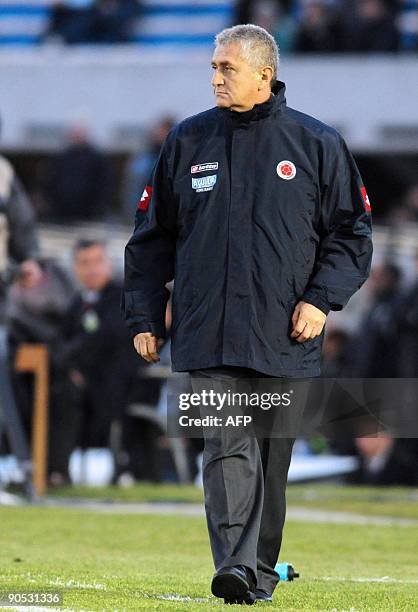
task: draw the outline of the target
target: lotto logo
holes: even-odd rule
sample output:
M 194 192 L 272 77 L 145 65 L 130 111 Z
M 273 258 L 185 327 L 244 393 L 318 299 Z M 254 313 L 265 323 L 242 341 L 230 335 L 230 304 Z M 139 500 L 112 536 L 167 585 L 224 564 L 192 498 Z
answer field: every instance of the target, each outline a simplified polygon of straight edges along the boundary
M 218 162 L 210 162 L 208 163 L 204 163 L 191 166 L 191 173 L 193 174 L 211 170 L 218 170 L 218 166 L 219 166 Z
M 277 166 L 276 170 L 279 177 L 285 180 L 289 180 L 293 179 L 296 175 L 296 168 L 293 162 L 286 160 L 282 160 Z

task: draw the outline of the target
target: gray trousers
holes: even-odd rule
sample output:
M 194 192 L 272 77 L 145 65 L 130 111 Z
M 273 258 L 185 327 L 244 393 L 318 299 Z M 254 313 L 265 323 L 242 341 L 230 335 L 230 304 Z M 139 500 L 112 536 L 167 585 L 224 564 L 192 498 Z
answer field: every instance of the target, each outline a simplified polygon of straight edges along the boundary
M 253 571 L 257 581 L 257 586 L 271 594 L 280 579 L 274 570 L 280 551 L 286 509 L 285 492 L 289 467 L 294 439 L 243 435 L 242 430 L 220 427 L 220 436 L 206 435 L 204 429 L 205 445 L 203 455 L 203 481 L 207 524 L 214 563 L 216 569 L 233 565 L 245 565 Z M 242 389 L 242 378 L 252 388 L 251 378 L 273 378 L 245 368 L 223 367 L 190 371 L 193 390 L 196 379 L 211 378 L 224 379 L 231 391 Z M 213 414 L 213 410 L 200 406 L 200 415 Z

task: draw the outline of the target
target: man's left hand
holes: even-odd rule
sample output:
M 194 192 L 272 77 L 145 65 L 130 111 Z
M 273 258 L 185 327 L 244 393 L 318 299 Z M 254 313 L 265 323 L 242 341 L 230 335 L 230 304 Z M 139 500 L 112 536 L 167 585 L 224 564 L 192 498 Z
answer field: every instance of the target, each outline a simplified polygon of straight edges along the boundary
M 293 338 L 298 342 L 304 342 L 318 336 L 322 333 L 326 318 L 327 315 L 321 310 L 315 306 L 306 302 L 301 301 L 297 303 L 292 316 L 292 320 L 293 330 L 290 337 Z

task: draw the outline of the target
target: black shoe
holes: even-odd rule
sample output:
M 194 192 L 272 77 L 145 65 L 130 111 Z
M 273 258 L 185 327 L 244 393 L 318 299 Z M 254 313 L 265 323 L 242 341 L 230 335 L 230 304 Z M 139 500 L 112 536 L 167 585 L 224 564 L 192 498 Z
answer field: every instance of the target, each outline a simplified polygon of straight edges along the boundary
M 224 567 L 219 569 L 215 574 L 212 581 L 211 589 L 213 594 L 217 597 L 224 598 L 224 603 L 229 604 L 243 604 L 252 605 L 256 602 L 256 597 L 254 592 L 255 588 L 254 582 L 252 578 L 251 573 L 245 566 L 237 565 L 238 566 Z
M 256 589 L 255 594 L 257 602 L 258 601 L 272 603 L 272 595 L 262 589 Z

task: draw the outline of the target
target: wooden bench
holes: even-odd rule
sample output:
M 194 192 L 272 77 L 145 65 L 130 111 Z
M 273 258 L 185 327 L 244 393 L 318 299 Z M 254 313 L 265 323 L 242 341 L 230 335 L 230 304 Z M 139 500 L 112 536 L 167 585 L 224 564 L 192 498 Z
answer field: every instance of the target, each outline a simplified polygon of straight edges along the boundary
M 18 347 L 15 362 L 15 368 L 17 372 L 26 372 L 33 373 L 34 377 L 34 392 L 32 426 L 32 432 L 31 449 L 33 469 L 33 484 L 36 495 L 41 496 L 45 493 L 47 486 L 48 437 L 49 382 L 49 356 L 47 346 L 42 344 L 23 344 Z

